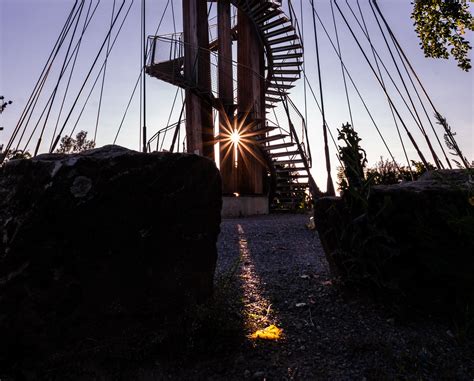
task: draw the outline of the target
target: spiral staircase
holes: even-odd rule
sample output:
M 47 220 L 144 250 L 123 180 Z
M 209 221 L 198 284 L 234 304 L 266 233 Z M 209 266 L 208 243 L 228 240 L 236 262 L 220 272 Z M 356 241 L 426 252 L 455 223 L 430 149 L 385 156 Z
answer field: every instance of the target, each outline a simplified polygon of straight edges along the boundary
M 293 210 L 298 208 L 301 201 L 308 192 L 313 198 L 321 194 L 310 173 L 311 159 L 307 145 L 297 133 L 290 116 L 288 96 L 296 81 L 301 78 L 303 58 L 303 47 L 295 26 L 292 21 L 281 8 L 281 1 L 257 0 L 231 0 L 232 4 L 247 15 L 256 26 L 265 51 L 266 62 L 265 85 L 265 106 L 268 114 L 272 113 L 279 104 L 283 105 L 287 119 L 286 129 L 279 125 L 267 123 L 260 127 L 259 134 L 255 138 L 269 163 L 270 171 L 274 180 L 274 190 L 270 196 L 274 200 L 271 204 L 273 209 L 284 210 Z M 191 83 L 184 78 L 184 61 L 182 44 L 177 37 L 167 38 L 152 35 L 152 57 L 146 68 L 148 75 L 192 91 L 212 104 L 214 108 L 221 109 L 223 106 L 219 99 L 217 91 L 200 89 L 195 83 Z M 167 60 L 155 61 L 155 50 L 158 40 L 162 42 L 168 39 L 171 46 L 170 53 Z M 208 50 L 214 55 L 217 48 L 217 39 L 210 42 Z M 237 29 L 234 25 L 232 32 L 233 39 L 238 39 Z

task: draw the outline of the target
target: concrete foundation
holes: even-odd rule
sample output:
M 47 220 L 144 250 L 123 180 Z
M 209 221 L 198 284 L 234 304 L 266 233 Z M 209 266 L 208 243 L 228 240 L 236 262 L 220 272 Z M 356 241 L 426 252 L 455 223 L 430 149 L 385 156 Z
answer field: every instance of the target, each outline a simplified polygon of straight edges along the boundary
M 238 197 L 232 196 L 224 196 L 223 199 L 222 213 L 222 217 L 242 217 L 256 215 L 269 214 L 269 201 L 268 196 L 242 196 Z

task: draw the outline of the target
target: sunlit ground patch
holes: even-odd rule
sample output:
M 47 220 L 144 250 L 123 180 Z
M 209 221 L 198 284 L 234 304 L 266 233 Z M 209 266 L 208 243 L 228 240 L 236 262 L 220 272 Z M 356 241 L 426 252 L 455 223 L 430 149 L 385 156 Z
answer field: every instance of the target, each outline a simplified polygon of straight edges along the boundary
M 277 326 L 277 323 L 269 301 L 265 296 L 261 280 L 255 270 L 248 245 L 244 230 L 240 224 L 237 225 L 239 240 L 239 248 L 242 264 L 240 276 L 242 280 L 244 299 L 246 322 L 248 332 L 252 332 L 247 337 L 252 340 L 276 340 L 281 339 L 283 330 Z
M 283 330 L 272 324 L 264 329 L 258 330 L 250 335 L 249 337 L 254 340 L 258 339 L 267 340 L 276 340 L 280 339 L 282 334 Z

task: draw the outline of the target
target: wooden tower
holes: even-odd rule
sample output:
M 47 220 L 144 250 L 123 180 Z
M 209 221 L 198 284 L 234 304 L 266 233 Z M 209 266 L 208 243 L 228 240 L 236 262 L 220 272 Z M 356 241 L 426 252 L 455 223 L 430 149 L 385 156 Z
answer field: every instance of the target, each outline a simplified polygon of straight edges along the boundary
M 286 128 L 274 124 L 269 126 L 266 115 L 279 103 L 288 105 L 286 97 L 294 82 L 300 78 L 303 55 L 303 47 L 291 17 L 287 16 L 278 0 L 213 0 L 217 8 L 217 38 L 213 32 L 213 41 L 209 37 L 208 7 L 211 1 L 203 0 L 182 0 L 183 18 L 183 33 L 176 37 L 154 36 L 151 62 L 147 67 L 148 74 L 185 89 L 187 151 L 214 159 L 214 145 L 219 144 L 219 165 L 223 182 L 223 195 L 257 196 L 268 197 L 268 173 L 273 178 L 273 196 L 277 195 L 280 205 L 294 205 L 314 182 L 309 172 L 311 158 L 300 142 L 287 110 L 288 121 Z M 155 53 L 166 42 L 172 47 L 167 60 L 156 60 Z M 213 113 L 217 113 L 219 124 L 218 132 L 214 127 Z M 235 131 L 239 132 L 236 142 L 233 137 Z

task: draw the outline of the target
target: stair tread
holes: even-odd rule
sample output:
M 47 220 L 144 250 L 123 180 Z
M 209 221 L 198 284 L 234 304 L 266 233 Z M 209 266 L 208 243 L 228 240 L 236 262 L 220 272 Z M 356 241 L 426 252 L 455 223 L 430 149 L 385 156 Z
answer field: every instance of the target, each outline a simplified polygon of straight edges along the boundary
M 273 67 L 299 67 L 304 63 L 301 61 L 287 61 L 285 62 L 279 62 L 273 63 Z
M 279 160 L 275 162 L 275 164 L 286 165 L 284 164 L 289 164 L 302 163 L 303 161 L 303 159 L 290 159 L 286 160 Z M 290 170 L 295 171 L 298 169 L 294 168 L 296 169 L 292 169 Z M 300 168 L 299 170 L 304 170 L 304 168 Z
M 297 53 L 291 53 L 285 54 L 273 55 L 273 60 L 285 60 L 291 58 L 299 58 L 303 56 L 303 53 L 301 52 Z
M 267 137 L 260 140 L 258 141 L 262 143 L 266 143 L 268 142 L 277 140 L 282 139 L 286 137 L 288 137 L 288 135 L 282 134 L 279 134 L 275 135 L 267 136 Z
M 281 95 L 288 95 L 288 92 L 284 91 L 269 89 L 267 89 L 266 92 L 267 94 L 278 95 L 276 96 Z
M 273 18 L 278 15 L 282 14 L 282 11 L 278 9 L 271 11 L 260 17 L 255 17 L 255 22 L 258 24 L 260 24 Z
M 267 152 L 268 151 L 285 148 L 288 147 L 295 146 L 295 143 L 293 142 L 287 142 L 283 143 L 277 144 L 265 146 L 264 148 Z
M 294 33 L 294 27 L 291 25 L 287 26 L 285 26 L 278 29 L 276 29 L 272 31 L 266 32 L 265 35 L 268 38 L 274 37 L 285 33 L 293 31 Z
M 275 168 L 276 172 L 291 172 L 306 171 L 306 168 L 302 167 L 295 167 L 293 168 Z M 275 164 L 282 163 L 280 162 L 275 162 Z
M 271 157 L 279 157 L 290 156 L 299 155 L 300 152 L 298 151 L 287 151 L 287 152 L 269 153 Z
M 299 75 L 301 72 L 301 70 L 295 69 L 277 69 L 272 71 L 274 75 L 287 74 L 292 74 Z
M 291 187 L 300 188 L 305 187 L 305 188 L 309 186 L 309 184 L 307 183 L 291 183 L 287 182 L 285 183 L 277 183 L 277 187 Z
M 268 86 L 270 88 L 277 88 L 286 89 L 290 89 L 294 87 L 294 85 L 290 84 L 279 84 L 270 82 Z
M 284 178 L 282 179 L 291 178 L 309 178 L 309 175 L 307 174 L 294 174 L 290 173 Z
M 274 21 L 270 22 L 266 24 L 261 25 L 260 28 L 264 31 L 283 24 L 290 21 L 287 17 L 282 17 Z
M 292 45 L 288 45 L 276 47 L 271 47 L 271 51 L 274 53 L 275 52 L 290 51 L 299 49 L 303 48 L 301 44 L 290 44 Z
M 295 34 L 293 35 L 291 35 L 274 39 L 268 40 L 268 42 L 270 45 L 274 45 L 290 41 L 299 40 L 299 37 Z
M 293 82 L 300 78 L 296 77 L 279 77 L 273 76 L 272 79 L 272 81 L 289 82 Z
M 269 102 L 277 102 L 281 101 L 281 98 L 280 97 L 276 98 L 276 97 L 265 96 L 265 100 Z

